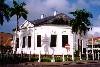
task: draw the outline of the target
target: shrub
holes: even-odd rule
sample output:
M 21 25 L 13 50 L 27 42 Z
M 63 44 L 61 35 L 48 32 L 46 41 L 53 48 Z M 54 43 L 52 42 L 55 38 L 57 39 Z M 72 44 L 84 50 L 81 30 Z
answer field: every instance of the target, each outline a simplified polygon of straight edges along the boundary
M 41 62 L 51 62 L 51 58 L 43 57 L 45 58 L 41 58 Z
M 39 58 L 35 57 L 32 57 L 31 60 L 33 62 L 38 61 Z
M 74 59 L 75 61 L 80 60 L 80 57 L 75 57 Z
M 62 57 L 55 57 L 55 62 L 62 62 L 63 61 Z
M 65 61 L 72 61 L 72 56 L 70 55 L 65 55 L 64 59 L 65 57 Z

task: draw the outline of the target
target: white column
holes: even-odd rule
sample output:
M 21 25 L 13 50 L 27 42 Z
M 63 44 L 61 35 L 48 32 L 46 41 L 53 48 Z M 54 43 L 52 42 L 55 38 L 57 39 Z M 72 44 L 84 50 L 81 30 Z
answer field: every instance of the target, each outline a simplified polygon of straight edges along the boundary
M 86 60 L 88 60 L 88 51 L 86 51 Z
M 99 59 L 99 50 L 98 52 L 98 61 Z
M 40 56 L 41 58 L 41 50 L 39 53 L 39 58 L 38 62 L 42 61 L 41 60 Z
M 72 59 L 74 62 L 74 51 L 72 55 Z
M 63 63 L 65 61 L 64 56 L 64 52 L 63 55 Z
M 94 57 L 93 46 L 93 35 L 92 38 L 92 55 L 94 61 Z
M 95 59 L 97 55 L 96 56 L 96 51 L 95 54 Z
M 82 55 L 83 53 L 83 44 L 84 44 L 82 39 Z
M 81 52 L 79 52 L 80 56 L 80 60 L 82 60 L 81 56 Z
M 94 51 L 93 53 L 93 61 L 94 59 Z
M 72 59 L 74 62 L 74 47 L 73 45 L 72 52 Z

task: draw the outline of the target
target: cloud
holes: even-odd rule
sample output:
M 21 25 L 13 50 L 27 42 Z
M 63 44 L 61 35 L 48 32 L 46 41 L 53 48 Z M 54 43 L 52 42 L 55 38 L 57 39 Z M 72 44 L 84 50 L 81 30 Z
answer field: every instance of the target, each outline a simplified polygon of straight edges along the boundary
M 47 15 L 45 16 L 53 15 L 53 13 L 55 10 L 59 12 L 57 13 L 61 13 L 61 12 L 66 14 L 70 16 L 72 15 L 68 14 L 69 12 L 74 11 L 78 8 L 85 8 L 90 9 L 91 8 L 90 3 L 92 4 L 96 4 L 91 2 L 93 2 L 96 1 L 94 2 L 100 1 L 98 0 L 95 1 L 95 0 L 87 2 L 87 0 L 76 0 L 73 2 L 72 3 L 73 0 L 18 0 L 18 2 L 25 2 L 27 5 L 25 7 L 28 11 L 29 12 L 28 16 L 28 20 L 32 20 L 31 21 L 33 20 L 40 19 L 40 15 L 43 14 Z M 15 18 L 12 18 L 14 19 L 10 21 L 13 26 L 12 26 L 13 27 L 9 29 L 10 30 L 12 30 L 12 28 L 15 27 L 16 23 L 15 24 L 16 20 L 16 16 Z M 2 30 L 6 31 L 2 28 L 6 28 L 10 26 L 10 24 L 6 25 L 8 24 L 4 24 L 4 25 L 5 26 L 1 27 L 1 31 Z M 100 21 L 99 17 L 98 20 L 97 18 L 95 22 L 98 24 L 95 24 L 100 26 L 100 24 L 98 22 Z M 12 0 L 7 0 L 6 2 L 9 4 L 11 4 Z M 21 25 L 24 20 L 22 18 L 18 21 L 22 22 L 20 23 Z
M 96 19 L 93 20 L 94 26 L 100 26 L 100 15 L 98 15 Z
M 91 29 L 88 33 L 90 36 L 90 34 L 97 37 L 98 36 L 100 36 L 100 27 L 93 27 L 92 30 Z
M 100 0 L 94 0 L 90 1 L 90 3 L 91 5 L 100 6 Z
M 26 7 L 28 9 L 29 13 L 29 19 L 32 20 L 32 18 L 39 18 L 41 14 L 49 15 L 53 15 L 53 11 L 56 10 L 59 12 L 65 12 L 71 10 L 69 8 L 70 6 L 68 0 L 58 0 L 60 1 L 56 0 L 41 0 L 43 1 L 39 0 L 27 0 L 26 3 L 27 4 Z
M 46 16 L 51 15 L 53 15 L 53 11 L 56 10 L 59 12 L 63 12 L 67 14 L 72 11 L 78 8 L 88 8 L 89 6 L 85 0 L 77 0 L 75 1 L 77 2 L 73 3 L 68 2 L 71 0 L 58 0 L 60 1 L 56 0 L 27 0 L 25 1 L 27 5 L 26 4 L 26 9 L 28 9 L 29 13 L 28 18 L 29 16 L 29 20 L 33 20 L 33 17 L 35 19 L 40 18 L 40 15 L 43 14 L 48 15 Z

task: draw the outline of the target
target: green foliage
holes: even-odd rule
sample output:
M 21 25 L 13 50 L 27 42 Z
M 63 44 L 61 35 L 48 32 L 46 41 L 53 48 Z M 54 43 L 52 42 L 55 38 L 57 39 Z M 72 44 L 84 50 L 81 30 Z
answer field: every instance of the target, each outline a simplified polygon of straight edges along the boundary
M 55 58 L 55 62 L 62 62 L 63 61 L 62 57 L 56 56 Z
M 51 58 L 45 57 L 43 58 L 41 58 L 41 62 L 51 62 Z
M 17 19 L 17 30 L 19 30 L 19 21 L 18 21 L 21 17 L 25 19 L 26 20 L 27 20 L 27 16 L 28 12 L 24 7 L 26 4 L 24 2 L 19 4 L 20 3 L 18 3 L 14 0 L 13 1 L 13 7 L 11 7 L 10 13 L 10 17 L 11 17 L 15 15 L 16 15 Z
M 70 55 L 66 55 L 65 57 L 64 55 L 65 61 L 72 61 L 72 57 Z
M 0 23 L 2 26 L 5 18 L 8 22 L 10 19 L 9 15 L 10 11 L 9 9 L 11 8 L 4 2 L 7 0 L 0 0 Z
M 31 62 L 35 62 L 39 60 L 39 58 L 37 57 L 32 57 L 31 60 Z
M 12 47 L 10 46 L 4 46 L 0 45 L 0 49 L 1 53 L 5 54 L 6 52 L 11 53 L 12 49 Z
M 26 4 L 24 2 L 20 4 L 19 4 L 15 1 L 13 1 L 13 5 L 14 5 L 11 9 L 11 14 L 10 15 L 11 17 L 15 15 L 17 16 L 17 20 L 21 17 L 22 17 L 26 20 L 27 19 L 27 15 L 28 13 L 26 9 L 24 7 Z
M 84 9 L 82 10 L 77 10 L 73 12 L 70 12 L 70 15 L 71 13 L 74 17 L 70 22 L 71 27 L 72 25 L 72 32 L 74 32 L 74 33 L 82 35 L 84 32 L 84 36 L 88 30 L 89 31 L 90 28 L 88 27 L 92 25 L 90 22 L 90 19 L 93 17 L 92 14 Z
M 80 60 L 80 57 L 74 57 L 75 62 L 76 61 Z

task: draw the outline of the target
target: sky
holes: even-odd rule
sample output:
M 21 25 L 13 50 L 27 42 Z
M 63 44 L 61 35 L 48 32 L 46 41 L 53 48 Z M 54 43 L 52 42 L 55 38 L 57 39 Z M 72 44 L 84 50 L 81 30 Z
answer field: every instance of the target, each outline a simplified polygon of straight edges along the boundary
M 92 33 L 90 30 L 90 33 L 95 34 L 95 30 L 97 34 L 100 33 L 99 31 L 100 29 L 100 0 L 17 0 L 20 4 L 20 2 L 24 2 L 28 5 L 25 6 L 26 10 L 28 10 L 29 14 L 28 12 L 28 20 L 32 21 L 33 20 L 40 19 L 41 14 L 45 14 L 43 15 L 48 16 L 53 15 L 53 13 L 55 10 L 59 13 L 64 13 L 71 17 L 73 16 L 68 13 L 74 11 L 77 9 L 83 9 L 83 8 L 87 10 L 93 14 L 93 19 L 92 17 L 91 22 L 93 25 Z M 9 22 L 6 22 L 6 20 L 3 26 L 0 26 L 0 32 L 12 32 L 12 29 L 15 28 L 16 24 L 16 16 L 13 16 Z M 6 0 L 6 3 L 10 5 L 8 6 L 12 6 L 12 1 L 14 0 Z M 22 18 L 19 19 L 21 25 L 25 20 Z

